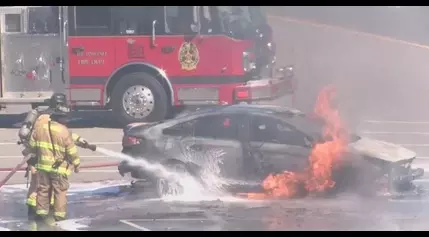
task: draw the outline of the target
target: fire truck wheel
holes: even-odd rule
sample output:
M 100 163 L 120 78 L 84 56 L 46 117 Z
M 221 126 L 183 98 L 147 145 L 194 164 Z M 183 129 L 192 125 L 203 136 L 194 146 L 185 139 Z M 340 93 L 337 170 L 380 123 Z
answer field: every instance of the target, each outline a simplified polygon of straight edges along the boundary
M 151 75 L 143 72 L 135 72 L 123 76 L 115 86 L 112 93 L 112 109 L 119 122 L 123 125 L 136 122 L 149 122 L 163 120 L 166 116 L 168 111 L 167 94 L 161 84 Z

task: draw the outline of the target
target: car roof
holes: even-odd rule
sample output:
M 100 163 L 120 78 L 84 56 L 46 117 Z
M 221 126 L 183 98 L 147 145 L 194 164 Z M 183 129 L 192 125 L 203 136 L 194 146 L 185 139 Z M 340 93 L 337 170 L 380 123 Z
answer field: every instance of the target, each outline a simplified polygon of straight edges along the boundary
M 276 118 L 284 121 L 304 132 L 311 132 L 320 130 L 320 124 L 315 123 L 314 119 L 309 119 L 306 114 L 296 109 L 287 107 L 271 105 L 238 104 L 233 105 L 223 106 L 218 106 L 201 109 L 183 114 L 176 117 L 172 123 L 176 123 L 180 121 L 184 121 L 193 118 L 204 116 L 208 116 L 214 114 L 244 114 L 264 116 Z
M 287 107 L 271 105 L 265 105 L 243 104 L 234 104 L 236 105 L 220 106 L 212 107 L 204 109 L 197 110 L 197 111 L 185 114 L 182 116 L 188 116 L 202 114 L 218 113 L 222 112 L 231 113 L 251 113 L 268 114 L 279 115 L 300 116 L 304 116 L 304 113 L 296 109 Z
M 211 107 L 195 110 L 197 111 L 185 112 L 180 114 L 174 118 L 161 122 L 156 125 L 151 127 L 149 130 L 161 130 L 167 127 L 197 118 L 218 114 L 247 114 L 264 116 L 276 118 L 282 120 L 295 127 L 306 134 L 319 133 L 321 130 L 320 124 L 316 123 L 307 117 L 306 114 L 296 109 L 286 107 L 270 105 L 259 105 L 239 104 L 234 105 L 220 106 Z

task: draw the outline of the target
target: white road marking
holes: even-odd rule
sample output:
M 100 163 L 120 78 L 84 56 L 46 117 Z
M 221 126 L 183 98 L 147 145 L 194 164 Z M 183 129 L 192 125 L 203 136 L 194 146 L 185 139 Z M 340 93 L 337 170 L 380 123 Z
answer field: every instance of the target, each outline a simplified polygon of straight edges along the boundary
M 80 156 L 80 158 L 110 158 L 112 157 L 100 155 L 89 155 L 87 156 Z M 23 158 L 22 154 L 21 156 L 11 155 L 2 155 L 4 156 L 0 156 L 0 159 L 16 158 Z
M 365 134 L 382 135 L 422 135 L 429 136 L 429 132 L 397 132 L 379 131 L 362 131 L 359 133 Z
M 100 145 L 120 145 L 123 143 L 121 142 L 91 142 L 91 144 Z M 17 143 L 15 142 L 0 142 L 0 146 L 13 145 L 17 145 Z
M 429 144 L 417 144 L 411 143 L 413 144 L 396 144 L 398 145 L 406 147 L 429 147 Z
M 80 170 L 79 173 L 118 173 L 118 171 L 115 167 L 115 169 L 109 170 L 104 170 L 90 169 Z
M 429 121 L 410 121 L 396 120 L 398 121 L 390 120 L 365 120 L 362 122 L 366 123 L 381 124 L 402 124 L 419 125 L 429 125 Z
M 151 231 L 151 230 L 142 226 L 135 224 L 129 221 L 134 221 L 132 220 L 118 220 L 122 223 L 130 226 L 142 231 Z
M 88 169 L 80 170 L 79 173 L 116 173 L 118 172 L 116 168 L 114 169 L 109 170 L 105 169 L 101 170 L 97 170 L 97 168 L 90 168 Z M 11 171 L 0 171 L 0 173 L 4 173 L 9 172 Z M 21 171 L 17 171 L 18 173 L 22 173 L 26 171 L 19 170 Z
M 210 221 L 210 219 L 193 218 L 171 218 L 167 219 L 133 219 L 128 221 L 143 221 L 141 222 L 148 221 L 152 222 L 157 221 Z
M 425 199 L 419 200 L 399 199 L 391 199 L 387 200 L 390 202 L 401 203 L 429 203 L 429 200 Z
M 417 156 L 416 160 L 425 160 L 429 159 L 429 157 L 425 156 Z

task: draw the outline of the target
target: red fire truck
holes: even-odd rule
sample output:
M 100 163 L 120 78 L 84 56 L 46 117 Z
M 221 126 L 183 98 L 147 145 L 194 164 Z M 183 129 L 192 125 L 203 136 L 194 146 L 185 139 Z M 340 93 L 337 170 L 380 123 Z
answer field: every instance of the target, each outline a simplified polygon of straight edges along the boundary
M 192 105 L 220 105 L 261 100 L 270 100 L 294 91 L 293 70 L 291 66 L 275 68 L 275 44 L 272 38 L 272 30 L 261 7 L 253 6 L 39 6 L 0 7 L 1 53 L 1 92 L 0 104 L 30 104 L 38 107 L 54 92 L 66 93 L 73 109 L 97 108 L 110 109 L 122 124 L 144 121 L 155 121 L 163 119 L 177 107 Z

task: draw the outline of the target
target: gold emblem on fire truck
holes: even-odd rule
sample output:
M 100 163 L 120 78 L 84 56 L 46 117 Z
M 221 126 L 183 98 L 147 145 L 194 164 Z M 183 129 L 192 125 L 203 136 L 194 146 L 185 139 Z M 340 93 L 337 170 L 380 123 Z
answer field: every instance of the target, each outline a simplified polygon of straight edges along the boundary
M 182 69 L 188 71 L 195 70 L 199 62 L 199 53 L 198 49 L 194 43 L 190 42 L 186 42 L 181 45 L 181 46 L 179 50 L 179 61 L 181 65 Z

